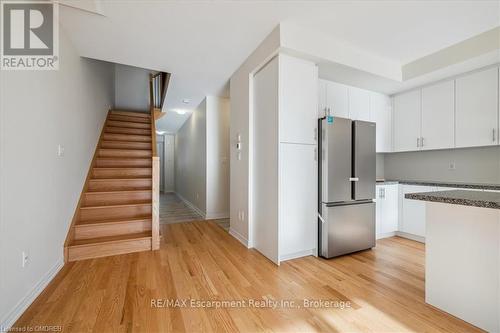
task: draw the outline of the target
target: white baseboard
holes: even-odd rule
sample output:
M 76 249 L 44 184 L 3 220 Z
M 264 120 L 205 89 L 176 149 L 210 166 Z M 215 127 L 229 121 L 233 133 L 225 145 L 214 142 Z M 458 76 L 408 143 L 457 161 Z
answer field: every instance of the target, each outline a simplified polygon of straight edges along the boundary
M 398 231 L 396 232 L 396 236 L 397 236 L 405 238 L 419 242 L 425 244 L 425 237 L 420 236 L 411 234 L 405 232 Z
M 17 304 L 7 315 L 0 324 L 0 332 L 8 331 L 21 316 L 52 280 L 61 269 L 64 265 L 64 259 L 60 258 L 58 261 L 42 278 Z
M 247 248 L 248 248 L 248 240 L 239 233 L 233 229 L 230 228 L 229 230 L 229 234 L 239 241 L 241 243 Z
M 376 235 L 376 239 L 379 240 L 377 239 L 382 239 L 396 236 L 397 234 L 397 232 L 391 232 L 387 233 L 381 233 Z
M 184 203 L 192 209 L 204 219 L 206 219 L 206 214 L 202 211 L 195 205 L 188 200 L 186 199 L 181 195 L 177 192 L 174 192 Z
M 227 212 L 223 213 L 207 213 L 205 216 L 206 219 L 229 219 L 229 213 Z
M 316 249 L 309 249 L 311 250 L 306 250 L 288 254 L 280 256 L 280 262 L 294 259 L 307 256 L 314 256 L 316 252 Z

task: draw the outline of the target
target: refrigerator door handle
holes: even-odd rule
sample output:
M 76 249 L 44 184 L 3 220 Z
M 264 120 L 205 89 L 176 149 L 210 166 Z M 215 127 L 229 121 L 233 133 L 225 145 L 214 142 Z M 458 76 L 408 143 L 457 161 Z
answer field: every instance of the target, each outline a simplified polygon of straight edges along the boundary
M 322 223 L 323 225 L 325 222 L 325 221 L 323 217 L 322 218 L 321 214 L 318 213 L 318 217 L 319 219 Z
M 359 178 L 357 177 L 351 177 L 350 176 L 349 181 L 354 182 L 360 181 L 359 180 Z

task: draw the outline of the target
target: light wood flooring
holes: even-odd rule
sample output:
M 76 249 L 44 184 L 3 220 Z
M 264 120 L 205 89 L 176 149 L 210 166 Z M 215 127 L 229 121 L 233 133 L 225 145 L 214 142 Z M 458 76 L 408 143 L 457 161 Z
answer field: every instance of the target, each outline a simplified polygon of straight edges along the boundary
M 159 213 L 160 219 L 160 224 L 167 224 L 185 222 L 200 220 L 203 218 L 196 212 L 192 209 L 186 204 L 174 193 L 160 193 L 160 209 Z
M 288 261 L 277 267 L 255 250 L 248 250 L 211 220 L 189 223 L 167 224 L 161 226 L 163 235 L 160 251 L 135 253 L 111 257 L 68 263 L 44 292 L 16 323 L 16 327 L 33 327 L 37 325 L 61 325 L 64 332 L 239 332 L 315 332 L 479 332 L 477 328 L 425 304 L 424 299 L 424 246 L 419 243 L 396 237 L 379 241 L 375 249 L 330 260 L 308 257 Z M 234 300 L 291 300 L 301 307 L 276 309 L 251 307 L 233 308 L 227 307 L 217 308 L 163 307 L 155 299 Z M 304 308 L 303 299 L 349 301 L 351 307 L 339 308 Z

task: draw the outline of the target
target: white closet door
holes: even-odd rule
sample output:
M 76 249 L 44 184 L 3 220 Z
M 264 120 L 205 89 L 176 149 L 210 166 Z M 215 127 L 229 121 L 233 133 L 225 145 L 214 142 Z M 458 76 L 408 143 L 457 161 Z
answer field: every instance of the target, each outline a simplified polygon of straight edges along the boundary
M 311 144 L 315 144 L 316 140 L 318 92 L 317 88 L 318 82 L 317 66 L 312 62 L 286 55 L 279 55 L 280 73 L 280 77 L 279 81 L 280 87 L 280 103 L 279 128 L 280 142 Z
M 252 218 L 251 222 L 254 247 L 265 256 L 272 261 L 279 265 L 278 246 L 279 242 L 278 235 L 278 133 L 278 104 L 279 91 L 278 87 L 279 73 L 278 57 L 276 57 L 263 68 L 255 74 L 253 82 L 253 154 L 250 180 L 252 188 Z
M 422 135 L 421 147 L 423 150 L 453 148 L 454 146 L 454 116 L 455 112 L 454 99 L 454 80 L 443 82 L 422 88 Z
M 280 148 L 280 207 L 279 211 L 280 219 L 280 260 L 284 260 L 299 256 L 307 255 L 308 250 L 311 255 L 316 248 L 317 232 L 317 176 L 316 145 L 290 144 L 281 143 Z

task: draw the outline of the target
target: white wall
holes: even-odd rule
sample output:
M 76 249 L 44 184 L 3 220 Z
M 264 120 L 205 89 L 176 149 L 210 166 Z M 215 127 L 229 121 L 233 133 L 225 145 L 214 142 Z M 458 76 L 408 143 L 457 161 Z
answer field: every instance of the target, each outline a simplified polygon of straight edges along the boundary
M 118 109 L 128 110 L 147 111 L 149 110 L 149 76 L 151 71 L 145 69 L 129 66 L 119 64 L 115 64 L 115 107 Z
M 206 161 L 207 165 L 206 169 L 207 191 L 206 218 L 229 218 L 229 134 L 230 110 L 229 99 L 211 96 L 207 96 L 206 100 L 207 102 L 207 144 Z
M 112 106 L 114 97 L 113 65 L 79 57 L 65 34 L 60 31 L 60 69 L 56 71 L 1 71 L 0 76 L 0 271 L 0 327 L 9 327 L 25 309 L 63 264 L 63 244 L 78 201 L 107 111 Z M 22 250 L 29 254 L 28 266 L 22 268 Z M 64 157 L 57 157 L 58 143 L 65 147 Z
M 164 184 L 164 192 L 175 192 L 175 135 L 171 134 L 164 135 L 164 155 L 165 161 L 164 166 L 165 164 L 164 175 L 165 179 Z
M 200 214 L 208 219 L 229 217 L 229 124 L 230 112 L 228 99 L 208 95 L 199 106 L 192 113 L 190 117 L 177 133 L 175 139 L 175 192 L 185 200 L 194 205 Z
M 192 113 L 190 117 L 176 134 L 175 143 L 175 187 L 176 193 L 196 207 L 201 214 L 205 214 L 206 209 L 206 130 L 207 104 L 205 99 Z
M 248 221 L 249 203 L 249 192 L 250 148 L 249 143 L 251 140 L 250 135 L 251 113 L 250 115 L 251 104 L 250 77 L 254 71 L 272 57 L 278 51 L 280 42 L 280 33 L 279 26 L 270 33 L 270 34 L 249 57 L 232 76 L 230 80 L 230 107 L 231 111 L 230 128 L 230 196 L 231 200 L 230 213 L 230 233 L 241 241 L 244 245 L 249 245 L 249 225 Z M 236 149 L 237 135 L 241 136 L 242 147 L 240 153 Z

